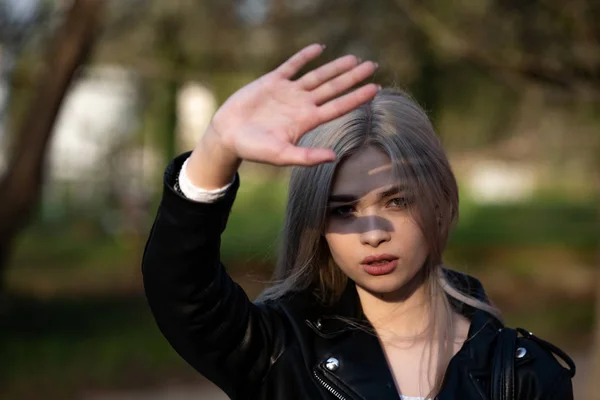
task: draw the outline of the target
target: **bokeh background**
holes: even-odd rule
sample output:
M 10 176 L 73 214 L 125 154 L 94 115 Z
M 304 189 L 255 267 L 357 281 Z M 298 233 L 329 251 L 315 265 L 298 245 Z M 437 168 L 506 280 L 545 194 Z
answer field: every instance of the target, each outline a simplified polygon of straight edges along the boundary
M 314 41 L 328 45 L 319 63 L 350 53 L 380 63 L 375 82 L 409 90 L 432 117 L 447 150 L 461 187 L 461 217 L 446 254 L 447 265 L 479 277 L 512 326 L 522 326 L 568 350 L 579 364 L 575 385 L 577 399 L 599 399 L 600 355 L 600 234 L 600 2 L 593 0 L 219 0 L 0 0 L 0 399 L 224 399 L 177 356 L 160 334 L 144 301 L 140 270 L 141 255 L 160 197 L 162 171 L 172 157 L 193 147 L 219 104 L 238 88 L 275 67 L 301 47 Z M 285 202 L 288 169 L 246 164 L 241 171 L 243 183 L 223 241 L 223 255 L 230 273 L 254 296 L 261 290 L 275 261 Z

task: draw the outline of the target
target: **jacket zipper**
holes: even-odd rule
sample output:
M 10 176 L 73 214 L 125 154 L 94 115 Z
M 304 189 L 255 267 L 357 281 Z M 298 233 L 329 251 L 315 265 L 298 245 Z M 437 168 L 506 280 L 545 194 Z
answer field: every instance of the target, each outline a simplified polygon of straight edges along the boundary
M 343 395 L 319 376 L 316 371 L 312 371 L 315 377 L 318 381 L 324 388 L 338 399 L 341 400 L 348 400 Z

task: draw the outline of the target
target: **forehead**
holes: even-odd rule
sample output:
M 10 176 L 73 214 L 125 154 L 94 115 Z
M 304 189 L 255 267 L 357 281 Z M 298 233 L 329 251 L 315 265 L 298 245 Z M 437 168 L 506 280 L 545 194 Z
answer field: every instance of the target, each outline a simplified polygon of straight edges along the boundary
M 391 161 L 387 154 L 373 146 L 369 146 L 352 155 L 339 164 L 337 168 L 331 191 L 332 194 L 353 194 L 358 196 L 362 196 L 374 190 L 382 188 L 394 183 L 391 165 Z

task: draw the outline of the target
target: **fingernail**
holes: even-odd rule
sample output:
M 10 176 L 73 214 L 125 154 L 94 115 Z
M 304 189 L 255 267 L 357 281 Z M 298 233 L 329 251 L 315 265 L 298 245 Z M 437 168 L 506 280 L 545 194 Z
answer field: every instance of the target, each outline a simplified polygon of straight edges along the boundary
M 382 90 L 382 86 L 381 85 L 377 85 L 378 89 L 378 91 Z
M 379 68 L 379 64 L 378 63 L 374 63 L 375 67 L 375 69 L 378 69 Z
M 361 64 L 363 62 L 362 58 L 358 57 L 356 57 L 357 59 L 358 64 Z
M 320 44 L 323 50 L 324 49 L 326 48 L 326 45 L 324 44 Z

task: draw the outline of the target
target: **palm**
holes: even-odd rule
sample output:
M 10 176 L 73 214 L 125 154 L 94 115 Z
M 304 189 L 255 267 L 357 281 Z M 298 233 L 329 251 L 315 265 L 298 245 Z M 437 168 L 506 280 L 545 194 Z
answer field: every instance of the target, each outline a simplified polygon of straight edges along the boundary
M 336 97 L 372 74 L 376 68 L 375 63 L 366 62 L 357 66 L 356 58 L 352 56 L 343 57 L 312 71 L 295 81 L 289 79 L 306 63 L 320 54 L 321 46 L 313 45 L 302 50 L 278 68 L 246 86 L 231 96 L 215 114 L 212 124 L 226 145 L 242 159 L 278 165 L 310 165 L 334 159 L 333 151 L 325 149 L 306 149 L 295 146 L 298 140 L 306 133 L 318 125 L 344 114 L 373 97 L 379 88 L 373 84 L 367 85 L 341 97 Z

